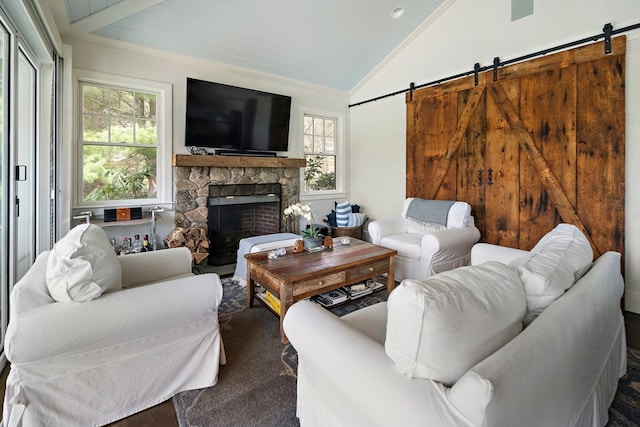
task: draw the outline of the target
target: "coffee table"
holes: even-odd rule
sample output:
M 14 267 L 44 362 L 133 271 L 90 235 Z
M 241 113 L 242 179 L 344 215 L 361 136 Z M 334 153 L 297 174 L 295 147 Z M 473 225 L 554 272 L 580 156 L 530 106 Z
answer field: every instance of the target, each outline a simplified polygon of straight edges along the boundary
M 282 327 L 284 317 L 288 309 L 294 302 L 344 286 L 351 285 L 382 274 L 387 274 L 387 291 L 392 292 L 394 285 L 394 257 L 397 251 L 386 248 L 353 238 L 350 238 L 351 243 L 347 245 L 340 244 L 336 241 L 333 248 L 315 252 L 293 253 L 293 247 L 286 248 L 286 255 L 270 260 L 267 251 L 244 255 L 247 261 L 247 305 L 252 308 L 255 297 L 255 286 L 256 282 L 280 298 L 280 312 L 276 313 L 280 319 L 280 333 L 282 342 L 286 344 L 288 341 Z

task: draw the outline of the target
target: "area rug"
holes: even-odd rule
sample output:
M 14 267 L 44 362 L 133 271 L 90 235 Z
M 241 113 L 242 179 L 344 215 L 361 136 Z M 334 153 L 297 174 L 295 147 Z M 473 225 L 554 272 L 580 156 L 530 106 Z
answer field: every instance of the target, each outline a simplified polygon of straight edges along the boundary
M 280 340 L 278 319 L 257 301 L 251 309 L 246 309 L 246 288 L 239 285 L 237 281 L 227 278 L 222 280 L 224 293 L 219 311 L 221 331 L 228 363 L 220 368 L 218 383 L 213 387 L 181 393 L 172 398 L 180 427 L 233 426 L 300 426 L 295 414 L 297 354 L 291 345 L 283 345 Z M 343 315 L 359 308 L 385 300 L 387 295 L 386 291 L 381 291 L 334 309 L 336 315 Z
M 181 393 L 172 398 L 180 427 L 237 426 L 276 426 L 281 427 L 300 426 L 295 414 L 297 354 L 291 345 L 283 345 L 280 341 L 278 319 L 258 302 L 252 309 L 246 309 L 246 289 L 231 279 L 223 279 L 224 294 L 220 309 L 220 325 L 227 356 L 227 364 L 220 368 L 218 383 L 213 387 Z M 621 380 L 616 397 L 609 411 L 609 427 L 640 426 L 640 351 L 628 350 L 628 375 Z M 340 316 L 366 306 L 386 300 L 387 294 L 385 290 L 331 310 Z

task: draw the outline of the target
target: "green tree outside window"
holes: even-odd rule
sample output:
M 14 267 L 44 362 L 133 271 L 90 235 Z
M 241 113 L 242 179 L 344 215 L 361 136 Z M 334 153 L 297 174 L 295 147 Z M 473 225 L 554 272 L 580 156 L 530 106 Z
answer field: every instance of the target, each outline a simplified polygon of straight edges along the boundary
M 311 115 L 305 115 L 304 120 L 304 149 L 306 162 L 306 166 L 304 174 L 305 190 L 309 192 L 328 190 L 336 190 L 336 119 Z
M 82 181 L 83 185 L 82 196 L 84 201 L 102 201 L 152 198 L 157 196 L 157 124 L 156 109 L 157 95 L 102 85 L 82 83 Z

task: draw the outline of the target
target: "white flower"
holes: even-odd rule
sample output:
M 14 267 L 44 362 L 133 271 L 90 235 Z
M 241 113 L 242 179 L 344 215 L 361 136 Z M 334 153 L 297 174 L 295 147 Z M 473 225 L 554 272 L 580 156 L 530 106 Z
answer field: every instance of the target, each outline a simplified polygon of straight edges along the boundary
M 305 235 L 316 237 L 319 231 L 315 227 L 313 214 L 309 204 L 301 205 L 300 203 L 296 203 L 289 206 L 283 211 L 288 220 L 291 221 L 296 218 L 302 217 L 309 222 L 310 227 L 306 232 L 305 230 Z

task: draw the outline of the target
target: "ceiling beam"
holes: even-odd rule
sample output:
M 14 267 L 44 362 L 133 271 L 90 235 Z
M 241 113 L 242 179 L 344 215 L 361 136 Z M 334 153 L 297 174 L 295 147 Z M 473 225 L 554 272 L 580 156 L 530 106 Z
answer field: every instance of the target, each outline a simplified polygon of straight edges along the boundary
M 69 26 L 69 22 L 65 7 L 64 0 L 50 0 L 48 3 L 56 25 L 59 34 L 62 35 L 66 31 L 68 31 Z
M 79 20 L 69 25 L 68 29 L 62 32 L 63 36 L 68 36 L 89 34 L 97 30 L 136 13 L 163 2 L 165 0 L 124 0 L 119 3 L 113 5 Z

